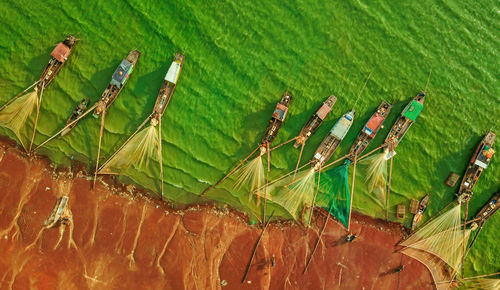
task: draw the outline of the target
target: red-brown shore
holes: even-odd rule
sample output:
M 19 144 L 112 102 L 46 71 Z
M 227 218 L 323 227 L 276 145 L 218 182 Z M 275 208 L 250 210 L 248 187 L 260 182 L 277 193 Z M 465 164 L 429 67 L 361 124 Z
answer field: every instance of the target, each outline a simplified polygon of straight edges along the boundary
M 385 222 L 357 214 L 353 216 L 352 231 L 359 235 L 352 243 L 345 242 L 346 232 L 344 227 L 334 222 L 330 222 L 307 273 L 302 273 L 324 219 L 320 214 L 310 229 L 303 229 L 289 222 L 271 222 L 258 248 L 246 282 L 241 282 L 254 245 L 262 229 L 256 226 L 250 226 L 242 215 L 226 209 L 217 209 L 211 206 L 195 206 L 182 210 L 177 210 L 143 196 L 98 184 L 94 190 L 90 190 L 90 182 L 85 176 L 65 171 L 55 172 L 45 158 L 29 158 L 8 142 L 0 142 L 0 289 L 312 289 L 434 289 L 429 271 L 421 263 L 397 252 L 396 244 L 405 234 L 399 224 Z M 69 209 L 72 217 L 69 225 L 50 229 L 44 229 L 44 221 L 50 214 L 57 198 L 63 195 L 69 196 Z M 402 271 L 394 273 L 400 265 L 405 265 Z

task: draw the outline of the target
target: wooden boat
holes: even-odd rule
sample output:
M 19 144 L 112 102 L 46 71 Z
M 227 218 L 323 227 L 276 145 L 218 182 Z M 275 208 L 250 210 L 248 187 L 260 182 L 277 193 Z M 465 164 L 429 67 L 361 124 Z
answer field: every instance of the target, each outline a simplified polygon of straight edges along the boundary
M 93 115 L 96 118 L 110 106 L 115 100 L 118 95 L 123 88 L 130 75 L 133 71 L 135 65 L 139 58 L 141 54 L 138 50 L 132 50 L 128 55 L 121 63 L 115 71 L 109 84 L 103 93 L 100 99 L 97 104 L 96 108 Z
M 422 92 L 412 99 L 404 109 L 399 117 L 391 129 L 384 142 L 389 146 L 389 159 L 394 153 L 394 148 L 397 146 L 413 123 L 417 120 L 417 118 L 423 109 L 424 105 L 425 96 L 425 92 Z
M 333 95 L 330 95 L 327 99 L 322 105 L 311 117 L 302 129 L 294 145 L 295 149 L 296 148 L 305 143 L 308 139 L 317 129 L 322 123 L 336 102 L 337 98 Z
M 85 98 L 80 103 L 74 110 L 70 117 L 68 119 L 66 123 L 65 129 L 61 132 L 61 136 L 63 136 L 70 132 L 76 125 L 79 122 L 72 122 L 74 121 L 85 112 L 89 103 L 89 99 Z
M 354 119 L 355 113 L 354 109 L 353 109 L 341 117 L 332 128 L 326 137 L 325 137 L 313 156 L 312 167 L 318 170 L 329 159 L 336 149 L 340 144 L 346 135 L 350 128 L 352 124 Z
M 376 111 L 371 117 L 365 125 L 358 136 L 351 148 L 348 159 L 352 161 L 355 157 L 360 156 L 365 149 L 366 149 L 370 142 L 376 135 L 379 129 L 383 127 L 383 123 L 386 118 L 390 112 L 392 105 L 384 100 L 379 106 Z
M 292 99 L 291 95 L 285 92 L 281 100 L 277 105 L 273 113 L 272 117 L 261 142 L 262 148 L 266 148 L 267 144 L 271 144 L 277 135 L 279 130 L 281 126 L 284 121 L 287 114 L 288 108 Z
M 485 136 L 480 143 L 474 153 L 470 161 L 463 178 L 457 195 L 460 203 L 469 200 L 473 193 L 473 188 L 481 174 L 488 166 L 495 151 L 492 147 L 496 136 L 492 131 L 488 131 Z
M 472 228 L 477 227 L 482 227 L 487 220 L 500 208 L 500 192 L 497 192 L 489 201 L 488 203 L 484 205 L 480 212 L 476 215 L 475 220 L 471 226 Z
M 430 196 L 428 193 L 420 202 L 417 213 L 415 215 L 412 222 L 411 230 L 414 231 L 417 226 L 421 221 L 424 213 L 427 207 L 430 197 Z
M 155 127 L 157 123 L 158 124 L 164 113 L 171 99 L 173 94 L 176 87 L 177 82 L 180 75 L 185 57 L 184 55 L 177 53 L 176 54 L 173 61 L 167 73 L 164 78 L 163 82 L 157 97 L 152 116 L 151 122 Z
M 44 224 L 46 228 L 51 228 L 57 226 L 61 223 L 63 223 L 67 222 L 67 218 L 66 209 L 69 198 L 68 196 L 63 196 L 60 198 L 58 198 L 52 212 L 47 220 L 45 220 Z
M 51 54 L 52 57 L 44 70 L 41 75 L 40 81 L 37 85 L 37 89 L 40 93 L 42 87 L 46 87 L 49 85 L 60 70 L 66 61 L 75 45 L 78 40 L 74 37 L 72 35 L 68 35 L 64 41 L 57 44 Z

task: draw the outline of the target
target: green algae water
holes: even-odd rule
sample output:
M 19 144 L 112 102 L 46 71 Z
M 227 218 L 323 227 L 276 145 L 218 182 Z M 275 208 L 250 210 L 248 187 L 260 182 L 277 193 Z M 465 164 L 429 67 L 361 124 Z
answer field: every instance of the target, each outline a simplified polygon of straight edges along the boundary
M 477 144 L 488 129 L 500 133 L 500 104 L 498 76 L 499 6 L 493 1 L 326 1 L 322 4 L 315 1 L 185 1 L 152 3 L 143 1 L 21 1 L 1 1 L 0 105 L 4 103 L 38 79 L 48 60 L 53 47 L 69 33 L 75 34 L 80 40 L 54 82 L 45 90 L 35 144 L 39 144 L 61 128 L 81 99 L 97 100 L 107 85 L 115 68 L 131 49 L 138 49 L 142 55 L 126 86 L 107 113 L 101 155 L 108 158 L 151 112 L 163 78 L 176 52 L 181 51 L 187 56 L 175 93 L 163 119 L 163 153 L 166 198 L 181 204 L 214 200 L 260 217 L 262 211 L 244 190 L 235 192 L 229 182 L 210 192 L 205 199 L 197 197 L 203 190 L 221 178 L 255 148 L 261 139 L 275 105 L 286 89 L 294 96 L 288 115 L 273 145 L 278 144 L 298 135 L 303 125 L 326 97 L 334 93 L 339 99 L 325 122 L 308 141 L 303 154 L 303 162 L 307 162 L 327 132 L 339 117 L 351 108 L 367 74 L 373 73 L 357 105 L 354 125 L 331 160 L 346 154 L 361 128 L 382 100 L 394 101 L 394 106 L 382 129 L 366 152 L 380 145 L 392 124 L 408 101 L 425 88 L 429 71 L 433 68 L 424 110 L 398 147 L 394 162 L 390 201 L 390 218 L 395 220 L 395 205 L 431 193 L 426 219 L 455 199 L 456 188 L 451 189 L 442 184 L 451 170 L 462 174 Z M 84 119 L 67 135 L 51 142 L 37 152 L 48 156 L 59 166 L 70 166 L 72 157 L 87 164 L 92 172 L 97 152 L 99 121 L 89 117 Z M 500 264 L 499 251 L 500 219 L 498 215 L 487 222 L 465 264 L 465 276 L 495 272 Z M 469 216 L 474 215 L 500 186 L 500 156 L 494 156 L 489 168 L 484 172 L 475 188 Z M 384 217 L 386 212 L 376 204 L 363 183 L 365 170 L 359 165 L 356 174 L 356 187 L 353 206 L 356 211 L 377 217 Z M 129 170 L 119 181 L 137 184 L 154 192 L 159 192 L 159 166 L 152 161 L 147 168 Z M 271 153 L 271 177 L 277 177 L 294 169 L 299 152 L 289 144 Z M 267 209 L 284 218 L 290 218 L 283 209 L 269 202 Z M 30 136 L 34 115 L 28 121 L 24 136 Z M 10 130 L 0 127 L 0 134 L 16 138 Z

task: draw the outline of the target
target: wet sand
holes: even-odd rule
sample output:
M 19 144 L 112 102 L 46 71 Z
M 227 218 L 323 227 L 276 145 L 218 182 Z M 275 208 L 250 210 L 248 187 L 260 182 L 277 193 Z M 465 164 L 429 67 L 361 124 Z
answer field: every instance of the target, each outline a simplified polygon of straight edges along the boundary
M 258 226 L 250 225 L 244 215 L 227 209 L 217 209 L 209 205 L 195 206 L 182 210 L 170 208 L 165 204 L 148 198 L 131 188 L 128 192 L 123 186 L 113 187 L 99 183 L 94 190 L 90 189 L 91 181 L 80 172 L 55 171 L 44 157 L 34 157 L 29 159 L 10 142 L 0 142 L 0 251 L 0 289 L 248 289 L 434 289 L 429 271 L 419 262 L 397 252 L 396 243 L 404 237 L 404 231 L 399 224 L 377 220 L 357 214 L 353 214 L 352 231 L 359 235 L 352 243 L 345 242 L 346 229 L 336 222 L 330 222 L 307 273 L 303 275 L 303 270 L 324 220 L 323 214 L 317 214 L 311 228 L 305 229 L 290 222 L 274 221 L 270 224 L 258 248 L 245 284 L 241 282 L 254 245 L 261 231 Z M 70 221 L 68 225 L 45 230 L 44 222 L 50 214 L 58 197 L 69 195 Z M 405 268 L 397 274 L 393 271 L 402 264 Z

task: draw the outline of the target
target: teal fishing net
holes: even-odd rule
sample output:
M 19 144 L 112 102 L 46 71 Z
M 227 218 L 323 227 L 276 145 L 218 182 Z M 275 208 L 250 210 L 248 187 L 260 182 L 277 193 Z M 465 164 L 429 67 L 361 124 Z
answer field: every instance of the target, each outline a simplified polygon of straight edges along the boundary
M 347 228 L 348 224 L 350 204 L 350 193 L 348 181 L 348 167 L 351 163 L 347 160 L 343 165 L 329 170 L 322 173 L 320 177 L 319 188 L 316 204 L 322 207 L 344 224 Z

